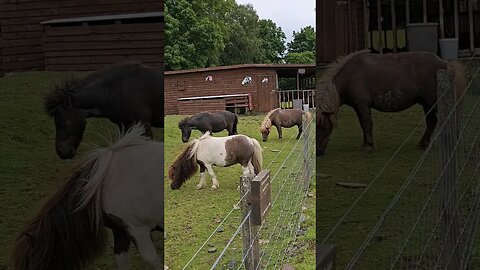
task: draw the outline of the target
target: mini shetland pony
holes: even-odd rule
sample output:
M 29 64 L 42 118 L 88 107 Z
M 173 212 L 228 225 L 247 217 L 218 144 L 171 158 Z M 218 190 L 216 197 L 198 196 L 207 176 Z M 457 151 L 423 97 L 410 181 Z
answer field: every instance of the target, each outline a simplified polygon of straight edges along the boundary
M 237 134 L 237 126 L 238 120 L 237 116 L 233 113 L 228 111 L 222 111 L 214 113 L 205 112 L 199 113 L 193 116 L 185 118 L 180 121 L 178 125 L 179 128 L 182 132 L 182 140 L 185 144 L 190 139 L 191 131 L 195 129 L 200 131 L 203 134 L 208 131 L 212 132 L 210 133 L 222 132 L 225 128 L 228 132 L 228 136 Z
M 152 136 L 151 127 L 164 127 L 164 118 L 163 109 L 164 103 L 163 88 L 163 68 L 155 68 L 134 62 L 113 65 L 82 78 L 71 78 L 58 85 L 46 95 L 44 101 L 45 109 L 52 118 L 55 126 L 55 147 L 57 155 L 62 159 L 69 159 L 73 158 L 82 139 L 86 124 L 86 120 L 91 117 L 106 118 L 117 125 L 119 129 L 131 127 L 136 122 L 143 122 L 147 136 Z
M 249 173 L 253 174 L 257 174 L 261 171 L 262 165 L 262 148 L 256 139 L 250 138 L 244 135 L 236 135 L 224 137 L 212 137 L 208 131 L 201 138 L 193 140 L 174 162 L 169 169 L 168 176 L 172 179 L 171 186 L 172 189 L 179 189 L 183 183 L 194 175 L 198 168 L 197 163 L 200 167 L 200 172 L 201 178 L 199 183 L 195 188 L 200 189 L 205 186 L 205 169 L 212 178 L 212 189 L 216 189 L 220 186 L 212 167 L 214 165 L 223 167 L 227 167 L 236 164 L 242 165 L 244 175 Z
M 420 104 L 426 114 L 433 108 L 432 112 L 425 116 L 427 129 L 420 141 L 420 147 L 425 148 L 430 144 L 430 139 L 436 127 L 437 119 L 435 106 L 437 99 L 437 70 L 442 69 L 451 70 L 455 75 L 454 83 L 456 97 L 460 96 L 464 90 L 466 83 L 463 71 L 462 65 L 456 62 L 447 62 L 441 59 L 437 55 L 427 52 L 411 52 L 381 55 L 368 53 L 367 49 L 340 58 L 333 62 L 317 82 L 316 101 L 317 107 L 316 152 L 317 156 L 323 155 L 337 118 L 339 107 L 345 104 L 352 107 L 356 113 L 363 131 L 363 147 L 374 148 L 373 133 L 373 123 L 371 115 L 371 108 L 384 112 L 398 112 L 406 109 L 416 104 Z
M 267 141 L 270 131 L 271 127 L 275 126 L 278 132 L 279 138 L 281 141 L 282 137 L 282 127 L 290 128 L 294 126 L 298 126 L 298 134 L 296 138 L 298 140 L 302 132 L 302 118 L 304 115 L 307 117 L 307 121 L 310 121 L 311 117 L 312 117 L 310 112 L 305 112 L 299 109 L 282 109 L 279 108 L 272 110 L 266 115 L 261 124 L 260 130 L 262 134 L 263 143 Z
M 95 149 L 76 162 L 72 171 L 64 186 L 57 191 L 44 205 L 33 220 L 31 220 L 18 237 L 14 249 L 14 269 L 19 270 L 84 269 L 103 252 L 106 242 L 105 226 L 113 230 L 115 263 L 118 269 L 128 269 L 128 250 L 131 242 L 133 242 L 146 262 L 154 269 L 163 269 L 162 259 L 158 256 L 151 238 L 151 231 L 156 230 L 163 231 L 164 218 L 163 167 L 163 143 L 152 141 L 141 135 L 146 131 L 137 123 L 115 142 L 104 148 Z

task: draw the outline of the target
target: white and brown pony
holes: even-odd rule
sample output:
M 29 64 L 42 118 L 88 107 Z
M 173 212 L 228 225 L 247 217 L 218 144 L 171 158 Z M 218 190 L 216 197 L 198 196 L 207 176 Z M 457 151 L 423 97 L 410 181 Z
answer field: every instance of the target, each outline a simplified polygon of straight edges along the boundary
M 298 134 L 296 138 L 298 140 L 302 132 L 302 128 L 303 116 L 307 117 L 307 121 L 311 120 L 312 116 L 310 112 L 305 112 L 299 109 L 283 109 L 277 108 L 268 112 L 261 124 L 260 129 L 262 134 L 262 138 L 263 142 L 267 141 L 272 126 L 276 126 L 280 141 L 282 138 L 282 127 L 289 128 L 296 126 L 298 127 Z
M 141 135 L 146 133 L 141 125 L 136 124 L 107 147 L 94 149 L 75 163 L 65 183 L 44 205 L 18 236 L 13 252 L 14 269 L 20 270 L 33 269 L 39 270 L 60 269 L 83 269 L 93 262 L 103 251 L 107 241 L 105 226 L 113 230 L 115 263 L 118 269 L 128 269 L 128 252 L 130 241 L 134 243 L 144 260 L 154 269 L 163 269 L 163 259 L 158 255 L 150 236 L 153 230 L 163 231 L 164 218 L 163 167 L 163 143 L 153 141 Z
M 170 167 L 168 173 L 169 178 L 172 179 L 171 186 L 172 189 L 179 189 L 185 181 L 192 177 L 200 165 L 200 181 L 196 188 L 201 190 L 205 185 L 205 169 L 212 178 L 212 189 L 218 189 L 219 183 L 213 170 L 212 166 L 227 167 L 236 164 L 240 164 L 243 169 L 243 174 L 258 174 L 262 168 L 262 148 L 256 139 L 250 138 L 244 135 L 235 135 L 224 137 L 212 137 L 208 131 L 203 136 L 198 139 L 193 140 L 189 145 L 178 157 Z

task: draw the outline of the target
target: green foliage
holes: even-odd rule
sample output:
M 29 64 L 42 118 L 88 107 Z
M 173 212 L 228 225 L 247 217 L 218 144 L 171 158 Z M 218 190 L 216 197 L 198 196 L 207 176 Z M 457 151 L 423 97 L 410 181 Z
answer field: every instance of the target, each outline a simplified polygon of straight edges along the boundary
M 284 32 L 270 19 L 260 19 L 252 5 L 241 5 L 232 0 L 219 1 L 211 0 L 165 0 L 165 50 L 164 55 L 166 70 L 174 70 L 207 67 L 211 66 L 256 63 L 283 63 L 286 49 L 285 41 L 286 37 Z M 315 46 L 315 34 L 311 26 L 307 26 L 298 32 L 294 32 L 294 39 L 288 46 L 289 52 L 302 53 L 306 51 L 313 51 Z M 310 63 L 310 54 L 298 56 L 291 56 L 287 59 L 293 63 Z
M 315 63 L 315 54 L 311 51 L 307 51 L 303 52 L 299 52 L 301 53 L 293 52 L 288 53 L 286 57 L 285 58 L 285 62 L 287 63 L 306 64 L 311 64 Z
M 315 52 L 315 32 L 313 27 L 311 26 L 307 26 L 301 29 L 300 28 L 300 32 L 293 32 L 293 39 L 292 41 L 288 43 L 287 48 L 288 46 L 288 52 L 291 53 L 293 52 L 298 53 L 309 51 Z
M 284 53 L 286 49 L 285 42 L 286 37 L 285 34 L 280 27 L 278 27 L 272 20 L 268 19 L 269 20 L 259 20 L 259 38 L 261 39 L 261 43 L 262 55 L 265 63 L 281 63 L 283 59 Z

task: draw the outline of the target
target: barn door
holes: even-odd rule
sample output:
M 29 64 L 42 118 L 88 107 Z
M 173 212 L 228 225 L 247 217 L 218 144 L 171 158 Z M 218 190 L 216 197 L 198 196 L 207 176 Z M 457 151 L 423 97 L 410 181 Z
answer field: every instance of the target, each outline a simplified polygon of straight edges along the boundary
M 257 101 L 258 107 L 258 112 L 267 112 L 275 108 L 276 108 L 275 89 L 275 77 L 271 75 L 258 75 L 256 80 L 257 84 L 258 94 L 259 100 Z
M 357 1 L 347 0 L 337 0 L 335 8 L 335 31 L 336 51 L 336 55 L 339 56 L 347 54 L 358 50 L 357 41 L 357 13 L 356 11 Z

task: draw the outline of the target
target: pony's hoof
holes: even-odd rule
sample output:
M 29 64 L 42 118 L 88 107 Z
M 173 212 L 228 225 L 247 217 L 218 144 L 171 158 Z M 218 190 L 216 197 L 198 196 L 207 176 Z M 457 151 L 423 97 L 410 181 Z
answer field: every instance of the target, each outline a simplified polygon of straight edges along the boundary
M 219 188 L 219 185 L 217 184 L 213 184 L 211 188 L 212 189 L 214 190 Z
M 368 153 L 370 153 L 374 152 L 375 149 L 374 146 L 370 145 L 363 145 L 362 148 L 362 150 Z
M 197 191 L 198 190 L 199 190 L 203 188 L 204 186 L 200 184 L 199 184 L 195 187 Z

